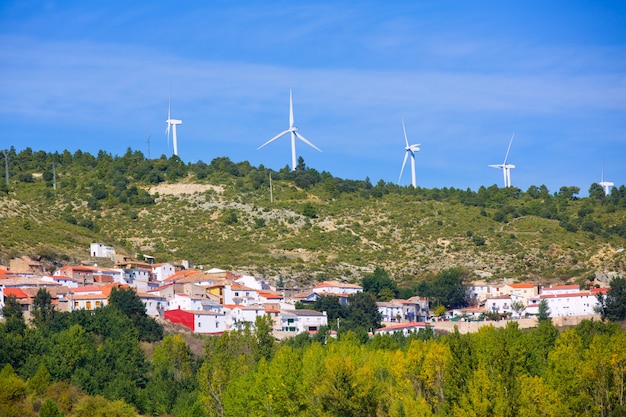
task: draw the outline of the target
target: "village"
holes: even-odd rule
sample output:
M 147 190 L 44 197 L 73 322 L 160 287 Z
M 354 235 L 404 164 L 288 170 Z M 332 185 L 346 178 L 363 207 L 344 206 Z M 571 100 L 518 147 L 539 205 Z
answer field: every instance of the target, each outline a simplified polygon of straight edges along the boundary
M 221 269 L 196 269 L 192 263 L 184 261 L 176 266 L 170 263 L 155 263 L 153 258 L 147 255 L 142 262 L 115 254 L 115 248 L 94 242 L 90 248 L 90 258 L 115 261 L 115 267 L 110 268 L 94 265 L 62 265 L 49 276 L 40 263 L 25 257 L 12 260 L 9 266 L 0 266 L 0 308 L 10 296 L 19 303 L 26 318 L 30 317 L 34 299 L 40 288 L 45 288 L 51 296 L 54 308 L 60 311 L 91 310 L 107 305 L 109 295 L 113 287 L 132 288 L 145 306 L 146 314 L 157 319 L 179 324 L 198 334 L 219 335 L 226 331 L 253 328 L 257 317 L 270 316 L 274 335 L 278 340 L 306 332 L 313 334 L 330 324 L 326 313 L 311 308 L 317 299 L 326 295 L 336 296 L 341 305 L 347 305 L 350 296 L 363 291 L 362 286 L 337 280 L 320 282 L 309 288 L 294 289 L 276 288 L 263 279 L 248 275 L 240 275 Z M 551 318 L 561 324 L 575 324 L 585 319 L 599 319 L 597 293 L 606 294 L 606 287 L 583 290 L 577 285 L 542 286 L 534 283 L 491 283 L 476 281 L 466 285 L 467 298 L 472 302 L 470 307 L 451 310 L 436 316 L 431 312 L 428 298 L 418 296 L 376 303 L 381 317 L 382 328 L 370 329 L 371 335 L 400 333 L 407 335 L 429 328 L 451 331 L 456 327 L 463 333 L 476 330 L 483 325 L 504 326 L 508 320 L 516 320 L 521 327 L 536 327 L 540 304 L 544 299 Z

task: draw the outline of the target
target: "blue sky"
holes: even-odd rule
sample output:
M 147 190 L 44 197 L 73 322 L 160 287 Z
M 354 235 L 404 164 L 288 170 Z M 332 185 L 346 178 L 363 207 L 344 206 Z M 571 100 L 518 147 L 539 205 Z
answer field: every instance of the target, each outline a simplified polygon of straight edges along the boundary
M 0 122 L 3 127 L 0 148 L 99 151 L 120 155 L 129 147 L 148 153 L 153 158 L 173 153 L 165 135 L 168 100 L 171 89 L 172 117 L 184 120 L 178 131 L 180 156 L 185 162 L 209 161 L 220 156 L 278 169 L 290 163 L 290 146 L 287 136 L 257 151 L 258 146 L 288 127 L 289 89 L 293 89 L 295 121 L 300 133 L 324 151 L 320 153 L 300 142 L 296 148 L 308 166 L 344 178 L 397 182 L 404 154 L 403 117 L 410 143 L 422 143 L 416 159 L 418 186 L 470 188 L 502 184 L 501 172 L 486 165 L 502 163 L 511 134 L 516 133 L 508 160 L 517 166 L 511 173 L 512 184 L 525 190 L 531 185 L 546 184 L 552 193 L 565 185 L 576 185 L 584 196 L 592 183 L 600 181 L 604 162 L 605 179 L 620 185 L 626 182 L 626 3 L 618 1 L 479 1 L 300 2 L 288 1 L 182 1 L 4 1 L 0 5 Z M 410 169 L 406 169 L 400 184 L 410 185 Z

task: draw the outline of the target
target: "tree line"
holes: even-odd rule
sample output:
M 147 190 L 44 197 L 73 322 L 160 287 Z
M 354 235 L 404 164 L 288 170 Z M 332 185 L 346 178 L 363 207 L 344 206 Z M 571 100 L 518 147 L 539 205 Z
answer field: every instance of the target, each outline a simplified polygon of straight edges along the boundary
M 194 355 L 182 334 L 162 335 L 162 328 L 149 322 L 132 290 L 113 291 L 109 305 L 91 311 L 55 312 L 44 289 L 37 294 L 32 322 L 27 325 L 15 300 L 9 297 L 3 311 L 5 319 L 0 325 L 0 415 L 7 416 L 200 416 L 564 416 L 617 416 L 626 414 L 626 333 L 614 322 L 585 321 L 575 327 L 559 331 L 546 319 L 537 328 L 521 330 L 514 321 L 505 328 L 483 327 L 477 333 L 436 335 L 431 332 L 362 338 L 357 331 L 342 330 L 335 336 L 325 329 L 312 336 L 307 333 L 277 343 L 271 334 L 271 319 L 260 317 L 252 328 L 203 339 L 203 353 Z M 346 322 L 361 316 L 355 307 Z

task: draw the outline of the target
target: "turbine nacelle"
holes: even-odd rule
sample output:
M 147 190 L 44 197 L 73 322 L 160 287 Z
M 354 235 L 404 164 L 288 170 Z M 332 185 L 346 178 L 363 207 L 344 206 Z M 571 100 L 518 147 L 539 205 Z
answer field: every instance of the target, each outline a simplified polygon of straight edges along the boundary
M 421 144 L 415 144 L 413 145 L 412 145 L 405 147 L 405 150 L 412 153 L 419 152 Z

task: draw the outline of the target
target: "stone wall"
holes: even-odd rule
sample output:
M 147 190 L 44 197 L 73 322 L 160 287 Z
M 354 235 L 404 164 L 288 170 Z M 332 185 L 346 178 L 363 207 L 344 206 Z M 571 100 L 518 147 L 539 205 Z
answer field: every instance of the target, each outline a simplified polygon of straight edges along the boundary
M 461 334 L 473 332 L 477 332 L 480 327 L 487 326 L 492 326 L 495 328 L 504 328 L 510 321 L 517 322 L 519 328 L 529 328 L 536 327 L 538 323 L 537 318 L 529 318 L 531 319 L 508 320 L 492 321 L 470 322 L 460 322 L 445 321 L 432 323 L 436 331 L 449 332 L 454 332 L 455 325 Z M 583 316 L 578 316 L 560 317 L 552 318 L 552 322 L 556 327 L 569 326 L 574 326 L 585 320 L 593 320 L 600 321 L 600 315 L 585 315 Z

